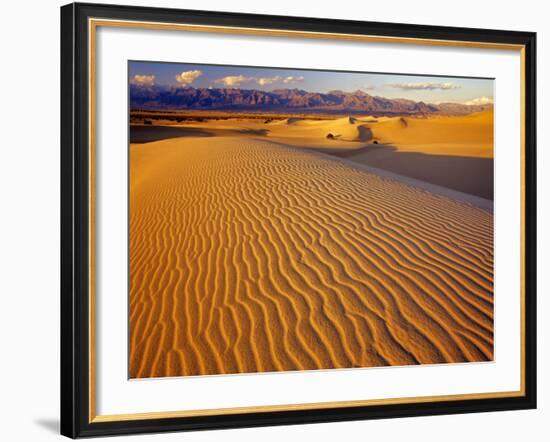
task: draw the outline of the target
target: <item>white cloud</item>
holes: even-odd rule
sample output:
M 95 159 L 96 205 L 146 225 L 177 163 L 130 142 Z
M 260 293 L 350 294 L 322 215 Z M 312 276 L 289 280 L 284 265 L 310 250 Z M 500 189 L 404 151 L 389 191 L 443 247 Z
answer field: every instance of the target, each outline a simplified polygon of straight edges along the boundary
M 130 83 L 135 85 L 144 86 L 151 86 L 155 84 L 155 75 L 142 75 L 136 74 L 130 79 Z
M 291 83 L 295 83 L 304 81 L 304 77 L 302 76 L 298 76 L 296 77 L 292 76 L 288 76 L 283 79 L 283 83 L 287 84 Z
M 214 83 L 219 84 L 224 84 L 225 86 L 232 87 L 238 87 L 241 83 L 246 82 L 253 80 L 253 78 L 251 77 L 246 77 L 242 75 L 237 75 L 235 76 L 228 76 L 218 79 L 214 80 Z
M 176 81 L 182 85 L 184 86 L 191 83 L 203 74 L 202 71 L 198 70 L 193 70 L 189 71 L 185 71 L 175 76 Z
M 240 75 L 236 75 L 232 76 L 228 76 L 218 79 L 214 80 L 214 84 L 222 84 L 229 87 L 237 87 L 241 85 L 241 83 L 255 83 L 258 85 L 263 86 L 270 85 L 276 83 L 293 84 L 304 80 L 304 76 L 291 76 L 283 77 L 279 76 L 267 77 L 256 77 Z
M 403 90 L 448 90 L 457 89 L 462 86 L 449 82 L 418 82 L 416 83 L 388 83 L 387 86 Z
M 464 102 L 464 104 L 469 105 L 478 105 L 493 104 L 493 100 L 491 97 L 483 96 Z
M 282 77 L 278 76 L 273 76 L 275 77 L 262 77 L 255 79 L 254 79 L 257 84 L 263 86 L 272 84 L 282 80 Z

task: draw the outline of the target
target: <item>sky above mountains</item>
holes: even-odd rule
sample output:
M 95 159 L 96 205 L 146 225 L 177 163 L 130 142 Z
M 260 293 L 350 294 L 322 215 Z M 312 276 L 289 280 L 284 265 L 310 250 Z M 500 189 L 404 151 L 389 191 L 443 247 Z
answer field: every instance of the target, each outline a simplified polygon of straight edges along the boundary
M 488 79 L 445 77 L 346 72 L 264 68 L 180 63 L 136 62 L 132 60 L 129 64 L 129 83 L 145 87 L 154 86 L 208 88 L 236 88 L 269 91 L 277 89 L 301 89 L 311 92 L 325 93 L 335 90 L 350 92 L 361 90 L 371 95 L 389 98 L 404 98 L 427 103 L 454 102 L 468 104 L 482 104 L 493 103 L 494 80 Z

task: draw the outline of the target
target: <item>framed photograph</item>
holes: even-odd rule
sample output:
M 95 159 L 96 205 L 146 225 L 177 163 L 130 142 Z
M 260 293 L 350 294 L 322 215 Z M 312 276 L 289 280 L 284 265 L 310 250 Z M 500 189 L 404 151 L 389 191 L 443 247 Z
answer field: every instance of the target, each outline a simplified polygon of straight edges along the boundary
M 535 33 L 72 3 L 61 8 L 61 433 L 73 437 L 290 424 L 536 408 L 535 221 L 535 43 Z

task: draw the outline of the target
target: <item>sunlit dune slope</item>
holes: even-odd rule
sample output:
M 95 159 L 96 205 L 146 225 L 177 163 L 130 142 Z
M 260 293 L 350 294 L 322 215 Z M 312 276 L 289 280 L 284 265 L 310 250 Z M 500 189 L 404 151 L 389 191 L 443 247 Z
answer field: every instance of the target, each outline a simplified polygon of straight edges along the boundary
M 350 149 L 361 149 L 365 143 L 372 144 L 390 145 L 403 152 L 489 158 L 493 158 L 493 111 L 486 111 L 465 116 L 434 116 L 427 118 L 399 117 L 385 117 L 379 118 L 365 117 L 361 118 L 347 117 L 334 120 L 315 121 L 296 118 L 269 124 L 269 137 L 307 139 L 306 146 L 317 140 L 319 146 Z M 333 135 L 334 140 L 326 141 L 328 133 Z M 354 141 L 363 143 L 338 143 L 338 141 Z
M 335 141 L 369 141 L 372 137 L 372 133 L 368 125 L 353 117 L 344 117 L 333 120 L 311 120 L 299 118 L 289 118 L 285 120 L 272 123 L 269 126 L 270 131 L 269 135 L 275 137 L 302 138 L 321 141 L 325 140 L 330 133 Z M 348 143 L 347 147 L 350 147 Z
M 256 135 L 286 141 L 305 147 L 315 147 L 352 150 L 361 149 L 370 144 L 390 145 L 399 151 L 441 155 L 487 158 L 492 158 L 494 141 L 493 128 L 493 110 L 462 116 L 431 116 L 426 118 L 408 117 L 374 117 L 370 116 L 315 120 L 297 117 L 271 121 L 244 119 L 208 120 L 204 122 L 183 124 L 191 134 L 193 129 L 203 131 L 204 135 L 216 136 L 225 135 L 242 136 L 243 134 Z M 331 140 L 326 137 L 332 134 Z M 181 136 L 187 135 L 182 132 Z
M 493 158 L 493 111 L 486 111 L 465 116 L 421 118 L 394 118 L 372 124 L 373 140 L 377 140 L 382 143 L 389 143 L 397 147 L 399 151 L 414 152 L 489 158 Z
M 179 138 L 130 146 L 130 374 L 132 378 L 437 363 L 493 360 L 493 217 L 489 212 L 379 176 L 309 150 L 283 147 L 266 139 L 240 137 Z

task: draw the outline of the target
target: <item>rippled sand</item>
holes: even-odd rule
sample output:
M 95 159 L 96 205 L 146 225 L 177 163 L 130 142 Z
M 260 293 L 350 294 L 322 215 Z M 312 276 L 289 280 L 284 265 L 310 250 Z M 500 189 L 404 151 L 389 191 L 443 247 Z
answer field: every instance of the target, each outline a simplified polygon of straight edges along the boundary
M 257 137 L 220 137 L 180 138 L 130 145 L 130 376 L 134 378 L 458 362 L 493 360 L 493 216 L 490 211 L 369 172 L 346 161 L 307 149 L 292 148 Z

